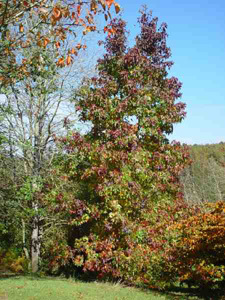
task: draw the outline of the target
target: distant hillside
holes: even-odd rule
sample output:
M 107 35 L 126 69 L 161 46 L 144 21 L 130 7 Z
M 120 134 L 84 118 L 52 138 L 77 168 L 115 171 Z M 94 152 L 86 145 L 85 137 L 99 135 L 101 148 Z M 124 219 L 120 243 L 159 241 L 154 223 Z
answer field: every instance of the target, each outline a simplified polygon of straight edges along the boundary
M 201 203 L 205 201 L 213 202 L 219 200 L 225 200 L 225 143 L 222 142 L 218 144 L 196 145 L 190 146 L 190 152 L 192 161 L 193 161 L 190 167 L 186 168 L 181 177 L 181 180 L 184 186 L 184 195 L 187 202 L 191 204 L 194 203 Z

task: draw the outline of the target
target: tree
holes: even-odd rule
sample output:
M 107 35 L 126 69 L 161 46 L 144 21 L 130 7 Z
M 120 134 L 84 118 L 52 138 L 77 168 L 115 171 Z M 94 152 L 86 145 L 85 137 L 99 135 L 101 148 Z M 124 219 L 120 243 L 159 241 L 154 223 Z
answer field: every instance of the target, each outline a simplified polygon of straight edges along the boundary
M 77 26 L 83 28 L 83 35 L 98 30 L 95 23 L 96 15 L 104 13 L 106 21 L 110 16 L 110 9 L 113 3 L 117 14 L 120 9 L 119 5 L 113 0 L 95 0 L 81 1 L 73 0 L 67 1 L 41 0 L 43 1 L 29 0 L 24 1 L 16 0 L 8 0 L 0 2 L 0 67 L 1 71 L 0 76 L 0 90 L 9 84 L 14 83 L 25 76 L 29 76 L 28 66 L 29 69 L 29 62 L 26 61 L 26 57 L 22 57 L 22 50 L 25 48 L 29 49 L 30 45 L 35 41 L 41 49 L 45 48 L 50 42 L 55 44 L 55 50 L 58 55 L 55 58 L 55 63 L 62 67 L 66 64 L 71 64 L 78 50 L 83 46 L 81 41 L 71 46 L 66 55 L 62 56 L 59 50 L 68 36 L 72 40 L 76 35 Z M 35 33 L 44 24 L 50 27 L 51 35 L 51 39 L 43 33 Z M 25 29 L 26 21 L 35 16 L 37 21 L 32 28 Z M 106 25 L 104 31 L 110 34 L 113 33 L 113 29 Z
M 6 88 L 4 89 L 5 97 L 1 104 L 1 111 L 5 117 L 2 123 L 3 129 L 7 137 L 7 141 L 5 144 L 5 151 L 9 154 L 11 163 L 8 167 L 9 171 L 16 173 L 9 178 L 14 182 L 17 190 L 21 190 L 21 195 L 13 194 L 19 203 L 19 223 L 22 227 L 24 238 L 26 230 L 28 233 L 28 249 L 31 248 L 32 271 L 37 272 L 41 243 L 43 216 L 40 212 L 41 211 L 40 200 L 36 198 L 45 175 L 44 169 L 50 167 L 53 156 L 55 153 L 54 136 L 63 132 L 65 133 L 74 123 L 75 118 L 70 117 L 69 104 L 70 89 L 71 85 L 76 86 L 81 77 L 86 75 L 91 70 L 88 70 L 77 76 L 77 72 L 81 71 L 82 66 L 79 58 L 82 54 L 81 48 L 77 54 L 76 65 L 72 66 L 69 61 L 65 62 L 65 66 L 70 66 L 64 69 L 62 64 L 57 64 L 59 53 L 63 56 L 67 56 L 71 44 L 70 40 L 64 41 L 59 50 L 55 44 L 51 28 L 45 23 L 35 26 L 39 21 L 39 16 L 31 15 L 29 19 L 26 19 L 23 25 L 23 32 L 32 32 L 34 36 L 44 36 L 49 42 L 44 47 L 40 46 L 40 39 L 32 40 L 28 47 L 21 48 L 19 54 L 26 66 L 26 71 L 30 76 L 23 76 L 13 83 L 9 81 Z M 77 39 L 80 39 L 80 29 L 77 27 Z M 20 185 L 18 186 L 18 178 L 16 174 L 20 175 Z M 20 168 L 19 173 L 12 171 Z M 71 74 L 75 77 L 71 80 Z M 14 164 L 11 171 L 10 168 Z M 6 159 L 7 155 L 3 158 Z
M 175 142 L 169 143 L 167 136 L 172 132 L 174 123 L 181 122 L 185 115 L 185 104 L 175 101 L 181 97 L 180 89 L 181 85 L 177 78 L 168 78 L 168 69 L 174 64 L 169 60 L 171 53 L 166 44 L 166 24 L 162 24 L 158 30 L 157 25 L 157 19 L 144 9 L 139 20 L 141 32 L 136 38 L 136 44 L 131 48 L 127 48 L 127 40 L 126 25 L 123 20 L 114 19 L 111 24 L 115 30 L 115 34 L 107 37 L 105 42 L 106 54 L 97 62 L 98 76 L 84 82 L 82 87 L 75 93 L 76 110 L 79 115 L 80 121 L 91 123 L 91 130 L 83 135 L 75 132 L 70 136 L 61 140 L 69 156 L 59 166 L 58 173 L 62 182 L 63 190 L 58 180 L 52 195 L 58 210 L 68 209 L 67 219 L 70 226 L 70 245 L 73 249 L 75 265 L 83 266 L 84 270 L 95 270 L 102 274 L 109 273 L 119 276 L 124 276 L 119 273 L 124 267 L 120 264 L 120 258 L 131 254 L 132 245 L 144 243 L 147 250 L 148 246 L 145 237 L 147 232 L 146 227 L 151 228 L 153 217 L 152 213 L 159 203 L 171 203 L 182 196 L 179 184 L 179 173 L 189 160 L 186 148 Z M 72 187 L 78 183 L 83 187 L 75 193 L 71 194 L 64 186 Z
M 58 70 L 67 66 L 71 66 L 80 50 L 86 48 L 85 40 L 82 36 L 78 41 L 77 32 L 81 31 L 83 36 L 90 32 L 97 32 L 96 18 L 97 14 L 104 14 L 106 21 L 111 17 L 110 9 L 113 4 L 117 14 L 121 8 L 114 0 L 64 1 L 45 0 L 41 1 L 29 0 L 25 1 L 7 0 L 0 4 L 0 66 L 1 70 L 0 77 L 0 93 L 6 95 L 7 99 L 2 108 L 11 110 L 4 122 L 5 129 L 9 138 L 8 148 L 14 156 L 14 161 L 18 161 L 18 156 L 22 158 L 24 164 L 23 168 L 27 183 L 25 183 L 25 193 L 30 196 L 28 203 L 23 202 L 21 206 L 25 209 L 30 208 L 32 217 L 32 235 L 31 239 L 32 259 L 32 271 L 37 271 L 40 252 L 40 238 L 41 234 L 40 225 L 39 202 L 35 197 L 39 190 L 43 179 L 43 169 L 49 159 L 50 150 L 55 132 L 63 128 L 62 118 L 59 118 L 59 107 L 66 98 L 63 94 L 66 74 Z M 114 29 L 106 25 L 104 31 L 111 35 Z M 68 115 L 63 115 L 64 125 L 68 129 Z

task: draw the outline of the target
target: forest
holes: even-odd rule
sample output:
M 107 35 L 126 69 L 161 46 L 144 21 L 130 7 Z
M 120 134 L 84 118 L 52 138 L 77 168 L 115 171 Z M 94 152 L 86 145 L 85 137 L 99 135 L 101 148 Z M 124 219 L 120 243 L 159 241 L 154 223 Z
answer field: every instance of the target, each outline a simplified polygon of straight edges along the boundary
M 208 202 L 225 201 L 225 184 L 224 180 L 225 164 L 225 143 L 222 142 L 218 144 L 196 145 L 189 146 L 190 152 L 190 156 L 192 161 L 191 165 L 184 170 L 181 175 L 181 181 L 183 185 L 184 191 L 184 197 L 187 203 L 197 204 L 200 205 Z
M 223 289 L 225 279 L 225 143 L 201 145 L 188 145 L 168 140 L 174 125 L 183 121 L 186 115 L 185 104 L 181 101 L 181 84 L 178 78 L 169 76 L 169 71 L 172 66 L 171 51 L 167 44 L 167 25 L 159 21 L 147 7 L 141 7 L 138 21 L 139 31 L 133 46 L 129 45 L 129 33 L 118 3 L 112 0 L 66 1 L 36 0 L 18 1 L 2 1 L 0 5 L 0 237 L 0 272 L 10 271 L 16 274 L 41 274 L 47 276 L 61 276 L 110 281 L 162 291 L 174 286 L 194 287 L 205 290 Z M 102 31 L 100 45 L 105 51 L 94 66 L 92 56 L 88 62 L 87 51 L 94 35 Z

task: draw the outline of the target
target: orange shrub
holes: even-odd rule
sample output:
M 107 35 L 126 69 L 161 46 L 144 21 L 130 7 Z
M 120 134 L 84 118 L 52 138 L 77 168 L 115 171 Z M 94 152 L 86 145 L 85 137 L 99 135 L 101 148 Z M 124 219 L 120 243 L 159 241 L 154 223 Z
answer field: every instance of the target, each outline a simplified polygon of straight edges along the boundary
M 167 266 L 167 270 L 171 273 L 177 274 L 177 276 L 180 282 L 184 281 L 191 282 L 198 286 L 210 286 L 218 283 L 220 284 L 225 281 L 225 202 L 220 201 L 215 203 L 206 204 L 205 211 L 192 216 L 184 220 L 181 220 L 170 226 L 168 229 L 171 241 L 166 250 L 165 254 Z

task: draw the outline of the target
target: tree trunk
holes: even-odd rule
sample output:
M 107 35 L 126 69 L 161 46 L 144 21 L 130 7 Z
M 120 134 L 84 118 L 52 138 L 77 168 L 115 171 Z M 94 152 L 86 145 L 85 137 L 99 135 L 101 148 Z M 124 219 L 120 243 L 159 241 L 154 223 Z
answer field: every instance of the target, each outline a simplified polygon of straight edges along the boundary
M 31 252 L 31 260 L 32 272 L 35 273 L 38 271 L 39 267 L 40 248 L 39 228 L 39 224 L 38 209 L 38 205 L 34 203 L 33 208 L 37 213 L 33 218 L 32 234 L 31 239 L 31 245 L 32 243 Z
M 39 267 L 40 250 L 41 246 L 40 224 L 39 207 L 40 205 L 36 198 L 35 192 L 38 192 L 39 188 L 40 181 L 41 161 L 41 140 L 40 142 L 41 130 L 42 128 L 40 122 L 38 122 L 36 127 L 34 141 L 33 164 L 32 177 L 32 187 L 31 185 L 32 193 L 32 206 L 34 214 L 32 222 L 32 226 L 31 245 L 32 245 L 31 250 L 31 256 L 32 272 L 35 273 L 38 271 Z

